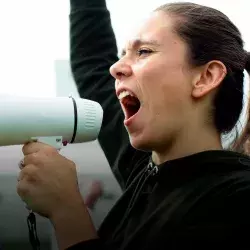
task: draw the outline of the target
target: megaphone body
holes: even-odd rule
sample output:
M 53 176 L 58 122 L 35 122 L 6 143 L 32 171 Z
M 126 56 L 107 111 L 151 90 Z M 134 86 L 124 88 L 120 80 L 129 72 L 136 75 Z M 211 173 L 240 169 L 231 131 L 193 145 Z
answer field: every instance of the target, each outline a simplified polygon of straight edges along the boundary
M 99 103 L 85 99 L 69 97 L 39 98 L 7 97 L 9 98 L 0 98 L 0 146 L 20 145 L 32 141 L 40 141 L 60 149 L 64 145 L 68 143 L 78 143 L 96 140 L 100 131 L 103 115 L 103 110 Z

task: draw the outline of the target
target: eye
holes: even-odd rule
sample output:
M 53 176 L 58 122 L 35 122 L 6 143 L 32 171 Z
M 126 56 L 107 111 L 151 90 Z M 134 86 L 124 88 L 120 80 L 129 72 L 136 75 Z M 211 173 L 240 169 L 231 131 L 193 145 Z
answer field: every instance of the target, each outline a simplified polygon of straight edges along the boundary
M 139 56 L 146 55 L 152 53 L 152 50 L 143 48 L 144 49 L 139 49 L 137 52 L 137 53 Z

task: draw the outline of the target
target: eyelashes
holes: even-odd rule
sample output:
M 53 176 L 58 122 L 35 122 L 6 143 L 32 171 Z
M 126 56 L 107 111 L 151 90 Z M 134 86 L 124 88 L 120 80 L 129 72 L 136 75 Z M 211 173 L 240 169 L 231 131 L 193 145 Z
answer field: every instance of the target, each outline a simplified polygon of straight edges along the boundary
M 137 55 L 139 56 L 152 54 L 150 53 L 154 52 L 152 50 L 143 48 L 144 49 L 140 49 L 137 51 Z
M 146 56 L 154 52 L 152 51 L 154 50 L 143 48 L 141 48 L 134 52 L 138 57 Z M 123 50 L 120 57 L 118 58 L 121 59 L 126 56 L 127 53 Z

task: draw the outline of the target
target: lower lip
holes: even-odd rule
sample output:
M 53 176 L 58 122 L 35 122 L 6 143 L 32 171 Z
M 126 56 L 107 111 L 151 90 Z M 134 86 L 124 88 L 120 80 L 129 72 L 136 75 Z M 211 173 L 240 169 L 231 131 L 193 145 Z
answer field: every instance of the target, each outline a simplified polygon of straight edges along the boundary
M 142 109 L 140 108 L 137 113 L 132 116 L 128 119 L 125 119 L 124 121 L 124 125 L 127 127 L 131 125 L 140 111 Z

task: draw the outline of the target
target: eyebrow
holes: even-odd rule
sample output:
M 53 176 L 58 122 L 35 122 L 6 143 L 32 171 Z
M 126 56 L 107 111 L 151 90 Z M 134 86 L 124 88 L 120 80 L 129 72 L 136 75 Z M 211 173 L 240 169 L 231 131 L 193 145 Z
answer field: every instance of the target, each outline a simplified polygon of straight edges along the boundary
M 156 47 L 160 46 L 159 42 L 155 40 L 148 40 L 138 39 L 134 39 L 136 40 L 132 40 L 130 43 L 130 47 L 133 49 L 134 49 L 142 45 L 145 45 L 158 46 Z M 119 57 L 123 57 L 126 53 L 126 49 L 123 48 L 121 52 L 121 56 Z

